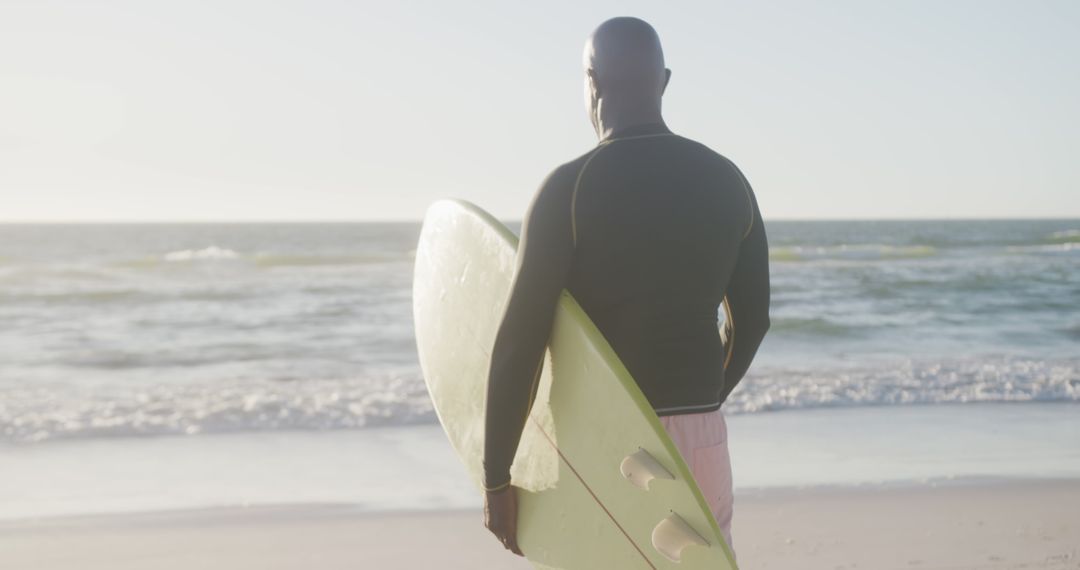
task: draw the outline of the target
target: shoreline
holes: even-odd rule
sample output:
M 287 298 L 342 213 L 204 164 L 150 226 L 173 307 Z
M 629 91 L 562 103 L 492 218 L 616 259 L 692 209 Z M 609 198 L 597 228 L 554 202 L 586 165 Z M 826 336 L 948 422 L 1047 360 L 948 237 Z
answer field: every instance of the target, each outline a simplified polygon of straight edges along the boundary
M 323 431 L 275 431 L 202 435 L 68 440 L 21 446 L 0 446 L 0 469 L 6 484 L 0 487 L 0 521 L 96 513 L 125 513 L 224 506 L 297 504 L 348 504 L 360 510 L 383 512 L 480 508 L 480 497 L 438 424 L 417 426 Z M 963 485 L 981 480 L 1080 479 L 1080 403 L 1015 405 L 899 406 L 876 409 L 806 410 L 729 416 L 728 425 L 736 496 L 835 486 L 841 489 Z
M 77 526 L 82 524 L 120 522 L 170 523 L 209 518 L 239 522 L 248 519 L 291 516 L 315 519 L 401 517 L 450 514 L 457 515 L 475 512 L 478 508 L 455 506 L 423 508 L 371 507 L 361 502 L 340 501 L 298 502 L 266 502 L 141 509 L 126 511 L 104 511 L 5 517 L 0 511 L 0 533 L 16 531 L 37 525 Z M 853 498 L 883 493 L 902 493 L 939 490 L 962 489 L 992 490 L 1019 487 L 1061 487 L 1080 486 L 1080 477 L 1050 477 L 965 476 L 916 479 L 779 486 L 737 487 L 734 491 L 736 501 L 773 502 L 808 496 Z M 481 497 L 477 490 L 476 497 L 479 506 Z
M 1080 567 L 1080 479 L 973 478 L 937 485 L 929 483 L 768 488 L 736 492 L 733 534 L 739 562 L 742 568 L 797 568 L 808 570 L 921 568 L 931 570 L 1075 569 Z M 300 503 L 238 507 L 187 508 L 119 514 L 67 515 L 0 521 L 0 567 L 49 570 L 74 567 L 93 569 L 284 568 L 314 567 L 326 568 L 530 568 L 529 564 L 505 552 L 482 526 L 480 509 L 370 511 L 349 503 Z

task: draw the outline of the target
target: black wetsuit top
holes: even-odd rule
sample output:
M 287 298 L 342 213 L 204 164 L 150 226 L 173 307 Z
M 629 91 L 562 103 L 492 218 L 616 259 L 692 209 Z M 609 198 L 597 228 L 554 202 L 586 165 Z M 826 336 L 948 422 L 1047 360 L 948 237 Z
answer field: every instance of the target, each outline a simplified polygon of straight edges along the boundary
M 615 131 L 586 154 L 553 170 L 534 196 L 523 221 L 511 291 L 492 350 L 486 404 L 485 487 L 491 491 L 509 485 L 509 471 L 537 387 L 559 295 L 566 288 L 604 335 L 659 415 L 708 412 L 717 409 L 745 374 L 769 325 L 769 277 L 766 234 L 755 196 L 745 177 L 731 161 L 698 142 L 673 134 L 662 122 Z M 718 309 L 726 297 L 724 332 L 718 327 Z

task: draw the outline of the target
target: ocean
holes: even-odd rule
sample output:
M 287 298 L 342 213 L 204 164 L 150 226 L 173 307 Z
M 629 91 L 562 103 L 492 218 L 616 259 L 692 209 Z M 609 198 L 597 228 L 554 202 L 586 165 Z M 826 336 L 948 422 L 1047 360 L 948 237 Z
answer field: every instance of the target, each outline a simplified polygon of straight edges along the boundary
M 94 462 L 89 451 L 119 444 L 183 450 L 188 458 L 238 437 L 340 440 L 358 437 L 373 445 L 402 430 L 434 439 L 423 445 L 443 446 L 420 371 L 412 332 L 411 277 L 420 223 L 266 224 L 0 225 L 0 464 L 32 485 L 38 468 L 80 458 L 81 466 Z M 1080 232 L 1080 219 L 1052 220 L 884 221 L 767 221 L 772 289 L 772 326 L 751 369 L 724 408 L 735 423 L 776 426 L 774 412 L 802 410 L 805 418 L 851 418 L 894 409 L 913 419 L 929 406 L 952 410 L 972 409 L 991 426 L 1001 407 L 1037 423 L 1044 410 L 1058 422 L 1053 454 L 1080 442 L 1080 428 L 1060 418 L 1080 417 Z M 1057 473 L 1069 473 L 1080 460 L 1074 453 Z M 455 493 L 471 492 L 458 474 Z

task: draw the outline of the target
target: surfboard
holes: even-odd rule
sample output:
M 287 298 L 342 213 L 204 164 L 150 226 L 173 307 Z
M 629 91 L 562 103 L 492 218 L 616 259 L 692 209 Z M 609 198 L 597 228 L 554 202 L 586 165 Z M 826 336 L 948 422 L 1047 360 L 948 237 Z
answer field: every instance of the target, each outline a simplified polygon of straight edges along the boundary
M 598 329 L 568 291 L 561 292 L 538 389 L 511 471 L 512 483 L 520 489 L 518 542 L 527 559 L 539 568 L 736 569 L 735 561 L 689 468 L 640 389 Z M 484 410 L 490 353 L 516 268 L 517 236 L 487 212 L 463 199 L 442 199 L 427 208 L 416 250 L 413 287 L 413 314 L 420 366 L 436 412 L 452 446 L 479 490 L 483 489 Z

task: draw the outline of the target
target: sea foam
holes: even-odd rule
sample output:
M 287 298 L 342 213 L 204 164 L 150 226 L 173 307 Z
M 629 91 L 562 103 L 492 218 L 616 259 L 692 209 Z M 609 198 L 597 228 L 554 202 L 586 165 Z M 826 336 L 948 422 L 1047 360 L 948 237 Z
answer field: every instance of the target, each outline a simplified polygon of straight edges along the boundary
M 238 253 L 233 250 L 212 245 L 208 247 L 200 249 L 188 249 L 169 252 L 162 256 L 165 261 L 176 262 L 207 260 L 234 259 L 238 257 Z
M 391 377 L 279 381 L 234 380 L 215 383 L 174 383 L 145 386 L 13 386 L 0 389 L 0 440 L 27 443 L 58 439 L 126 436 L 187 435 L 270 430 L 332 430 L 432 423 L 437 420 L 419 372 Z M 749 373 L 725 404 L 725 411 L 736 414 L 815 408 L 990 402 L 1080 402 L 1080 361 L 1049 362 L 1030 359 L 1002 357 L 986 359 L 961 359 L 930 361 L 903 360 L 887 366 L 873 366 L 815 371 L 766 368 Z

